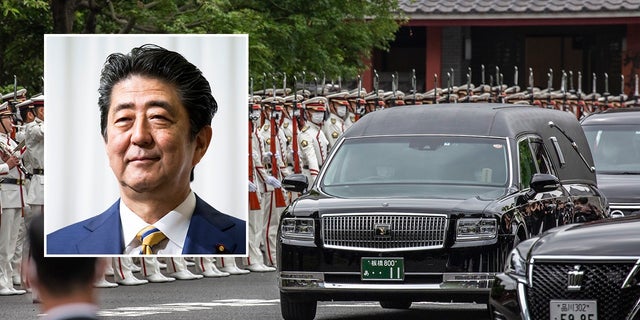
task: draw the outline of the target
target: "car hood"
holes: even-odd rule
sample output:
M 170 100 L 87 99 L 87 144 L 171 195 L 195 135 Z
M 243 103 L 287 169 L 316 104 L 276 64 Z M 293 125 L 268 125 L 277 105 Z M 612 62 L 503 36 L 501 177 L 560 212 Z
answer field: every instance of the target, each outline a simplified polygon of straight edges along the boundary
M 562 256 L 566 255 L 579 256 L 640 256 L 640 216 L 633 216 L 622 218 L 612 218 L 581 224 L 572 224 L 552 229 L 548 232 L 543 234 L 533 246 L 532 251 L 532 255 L 545 255 Z
M 640 175 L 622 175 L 598 174 L 597 178 L 598 184 L 598 188 L 607 198 L 610 203 L 636 203 L 640 204 L 640 192 L 638 188 L 640 184 Z
M 451 199 L 409 199 L 405 198 L 399 199 L 359 198 L 355 199 L 337 198 L 327 196 L 317 193 L 308 195 L 297 200 L 293 208 L 294 214 L 298 216 L 309 216 L 317 212 L 319 215 L 335 213 L 367 213 L 374 212 L 413 213 L 432 213 L 459 214 L 460 212 L 481 214 L 484 210 L 492 201 L 482 200 L 476 197 L 463 200 Z

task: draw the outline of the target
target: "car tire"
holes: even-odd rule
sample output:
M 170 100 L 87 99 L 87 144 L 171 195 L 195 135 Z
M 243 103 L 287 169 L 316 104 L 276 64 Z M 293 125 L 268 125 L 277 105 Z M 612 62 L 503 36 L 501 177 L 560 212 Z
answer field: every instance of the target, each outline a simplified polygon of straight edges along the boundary
M 280 292 L 280 301 L 281 311 L 283 319 L 288 320 L 312 320 L 315 318 L 317 307 L 317 301 L 313 300 L 304 299 L 299 297 L 293 297 L 292 295 Z
M 387 309 L 408 309 L 412 306 L 412 301 L 380 301 L 380 304 L 382 308 Z

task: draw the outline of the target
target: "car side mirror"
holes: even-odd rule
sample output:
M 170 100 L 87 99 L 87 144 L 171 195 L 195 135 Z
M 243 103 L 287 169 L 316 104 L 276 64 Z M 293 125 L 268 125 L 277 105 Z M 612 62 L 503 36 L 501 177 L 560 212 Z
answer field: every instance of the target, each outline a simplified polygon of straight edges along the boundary
M 530 184 L 530 188 L 537 193 L 548 192 L 556 190 L 560 188 L 560 184 L 559 180 L 556 176 L 549 174 L 542 174 L 536 173 L 532 178 Z
M 285 190 L 293 192 L 297 192 L 302 193 L 307 189 L 309 185 L 307 176 L 303 174 L 293 174 L 286 177 L 282 180 L 282 186 Z

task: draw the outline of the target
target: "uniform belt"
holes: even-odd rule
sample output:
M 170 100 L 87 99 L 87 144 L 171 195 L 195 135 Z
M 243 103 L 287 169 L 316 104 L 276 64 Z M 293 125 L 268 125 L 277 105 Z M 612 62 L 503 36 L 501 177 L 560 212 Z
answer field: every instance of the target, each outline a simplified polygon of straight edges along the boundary
M 32 172 L 35 176 L 35 174 L 40 175 L 44 175 L 44 169 L 33 169 Z
M 22 179 L 9 178 L 5 178 L 1 180 L 0 183 L 8 184 L 23 185 L 26 183 L 26 180 Z

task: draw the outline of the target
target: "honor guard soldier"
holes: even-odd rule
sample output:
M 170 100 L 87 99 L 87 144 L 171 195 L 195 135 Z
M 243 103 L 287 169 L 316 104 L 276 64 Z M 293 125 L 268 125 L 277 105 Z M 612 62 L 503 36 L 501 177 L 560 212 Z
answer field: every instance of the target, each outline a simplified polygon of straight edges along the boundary
M 261 204 L 264 216 L 263 219 L 264 232 L 263 241 L 265 247 L 266 261 L 267 265 L 272 266 L 276 266 L 276 250 L 278 226 L 281 213 L 287 205 L 286 198 L 280 182 L 283 178 L 291 173 L 285 164 L 283 156 L 287 154 L 286 142 L 286 138 L 283 131 L 279 129 L 283 120 L 284 98 L 276 96 L 263 99 L 262 103 L 265 122 L 259 132 L 260 138 L 264 143 L 262 145 L 262 160 L 268 175 L 267 177 L 259 177 L 262 181 L 265 188 Z
M 285 119 L 281 127 L 287 140 L 287 154 L 285 158 L 288 166 L 289 172 L 296 173 L 302 173 L 302 163 L 300 159 L 297 141 L 300 130 L 299 121 L 303 108 L 302 103 L 304 96 L 299 94 L 285 97 Z M 297 195 L 291 194 L 292 198 Z
M 26 226 L 30 225 L 32 218 L 37 215 L 31 214 L 31 207 L 27 205 L 23 207 L 24 224 L 20 229 L 14 259 L 12 263 L 14 270 L 13 280 L 14 285 L 21 284 L 21 264 L 26 265 L 28 255 L 23 255 L 23 253 L 28 252 L 29 241 L 25 235 L 26 231 Z M 28 99 L 19 103 L 15 107 L 21 120 L 22 124 L 18 126 L 14 126 L 15 130 L 15 137 L 17 144 L 26 145 L 26 129 L 36 120 L 36 111 L 33 99 Z M 28 195 L 30 191 L 30 180 L 33 167 L 33 161 L 26 146 L 22 148 L 22 162 L 28 174 L 25 175 L 25 187 L 27 190 L 26 201 L 28 205 L 29 198 Z M 37 101 L 44 98 L 41 96 L 37 96 Z M 106 280 L 102 282 L 106 287 Z M 112 286 L 118 284 L 109 284 Z
M 2 210 L 0 225 L 0 295 L 9 295 L 24 294 L 26 290 L 18 290 L 14 288 L 13 281 L 13 268 L 11 262 L 14 259 L 18 234 L 20 226 L 24 222 L 23 217 L 24 197 L 26 193 L 24 186 L 26 173 L 20 170 L 24 170 L 19 158 L 20 156 L 19 147 L 16 151 L 17 143 L 10 136 L 12 131 L 13 115 L 6 101 L 0 107 L 0 150 L 2 161 L 0 164 L 0 199 Z
M 33 104 L 28 111 L 34 116 L 34 120 L 25 125 L 25 144 L 29 158 L 29 164 L 32 175 L 27 196 L 26 203 L 30 206 L 32 215 L 36 216 L 44 213 L 44 116 L 44 109 L 45 99 L 44 95 L 40 95 L 31 98 Z
M 258 176 L 265 177 L 269 175 L 264 167 L 262 163 L 262 150 L 263 142 L 259 135 L 258 130 L 262 127 L 263 121 L 263 117 L 261 105 L 261 98 L 258 96 L 253 96 L 249 106 L 251 106 L 249 120 L 249 150 L 250 154 L 249 161 L 249 210 L 248 223 L 249 227 L 248 248 L 249 246 L 248 256 L 246 261 L 247 269 L 254 272 L 260 272 L 275 271 L 275 268 L 269 267 L 264 264 L 264 256 L 260 248 L 264 232 L 264 214 L 261 202 L 266 186 L 259 182 Z
M 13 111 L 13 107 L 14 108 L 16 104 L 23 102 L 26 100 L 26 96 L 27 90 L 23 88 L 23 89 L 16 90 L 15 92 L 11 92 L 3 95 L 1 97 L 1 101 L 4 101 L 10 104 L 9 109 Z
M 358 118 L 357 109 L 358 105 L 363 107 L 366 105 L 366 101 L 364 99 L 365 95 L 365 91 L 363 89 L 358 92 L 358 88 L 354 90 L 350 91 L 346 98 L 349 103 L 348 110 L 348 115 L 345 121 L 345 130 L 349 128 L 352 124 L 356 122 Z
M 386 108 L 384 97 L 385 96 L 385 92 L 381 90 L 378 90 L 378 92 L 373 91 L 366 95 L 364 99 L 366 102 L 366 113 L 368 113 L 380 110 Z
M 385 106 L 390 107 L 401 106 L 405 105 L 404 94 L 402 91 L 388 91 L 390 92 L 385 92 L 383 99 L 385 102 Z
M 298 136 L 298 141 L 301 159 L 303 163 L 303 173 L 307 175 L 311 186 L 318 174 L 320 168 L 326 159 L 328 150 L 328 140 L 322 131 L 321 127 L 326 117 L 327 99 L 321 96 L 312 98 L 304 102 L 305 114 L 304 118 L 301 117 L 300 127 L 302 128 Z
M 322 130 L 328 140 L 328 149 L 330 150 L 335 144 L 337 140 L 345 130 L 345 121 L 348 116 L 348 110 L 349 102 L 345 99 L 349 92 L 339 92 L 327 96 L 329 107 L 329 116 L 322 126 Z

